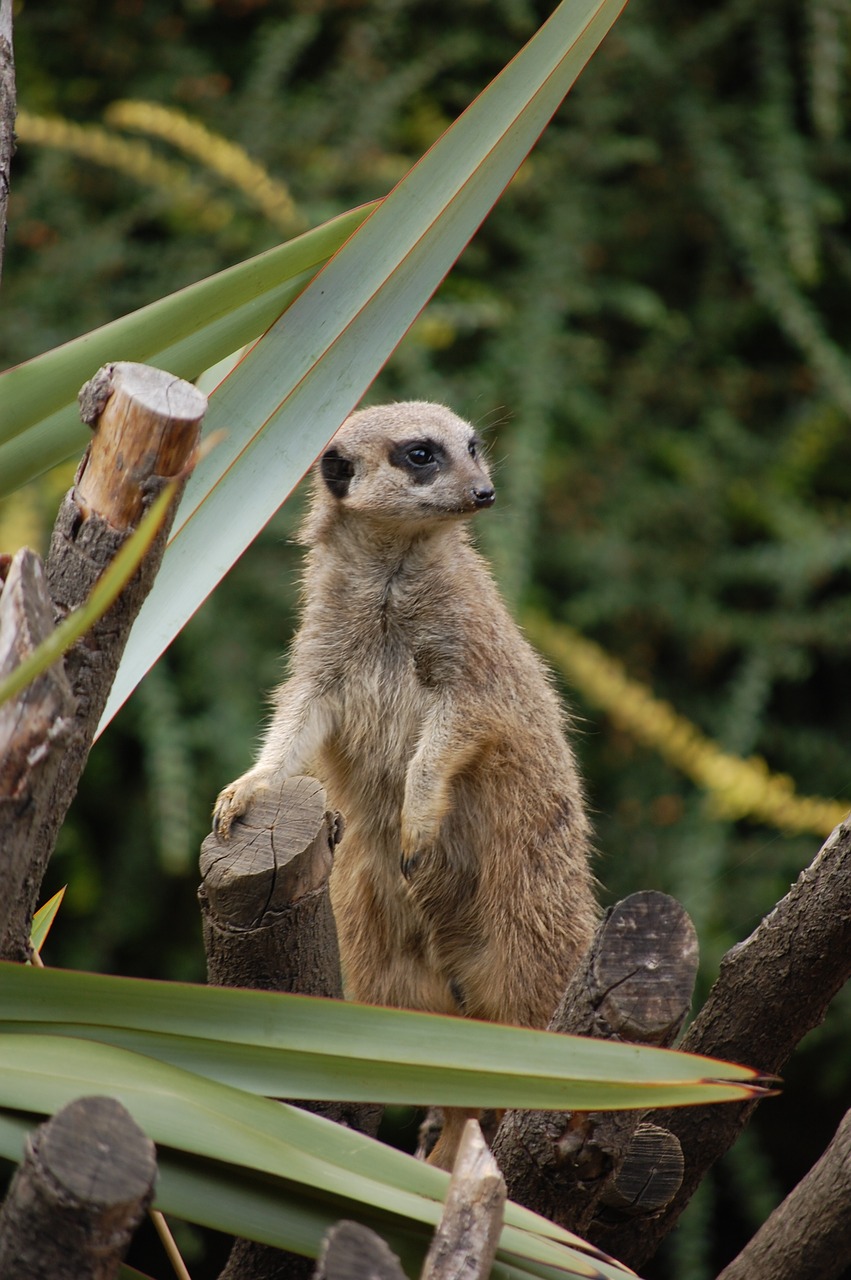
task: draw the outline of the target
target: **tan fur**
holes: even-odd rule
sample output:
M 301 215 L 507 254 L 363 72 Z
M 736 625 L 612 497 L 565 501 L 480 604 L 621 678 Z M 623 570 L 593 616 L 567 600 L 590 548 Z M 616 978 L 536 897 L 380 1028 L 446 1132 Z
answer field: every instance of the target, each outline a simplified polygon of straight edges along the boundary
M 473 428 L 443 407 L 413 401 L 363 410 L 347 420 L 325 455 L 331 486 L 318 473 L 304 535 L 308 545 L 302 622 L 292 647 L 289 679 L 278 689 L 276 709 L 255 767 L 219 795 L 216 826 L 224 837 L 255 792 L 287 776 L 309 771 L 319 777 L 347 823 L 330 882 L 348 998 L 353 1000 L 544 1027 L 573 967 L 589 941 L 597 912 L 587 858 L 588 828 L 574 758 L 564 734 L 564 714 L 543 667 L 505 609 L 486 564 L 470 544 L 465 519 L 494 498 Z M 451 1113 L 434 1162 L 450 1166 L 463 1115 Z M 437 467 L 414 466 L 406 450 L 421 444 L 433 451 Z

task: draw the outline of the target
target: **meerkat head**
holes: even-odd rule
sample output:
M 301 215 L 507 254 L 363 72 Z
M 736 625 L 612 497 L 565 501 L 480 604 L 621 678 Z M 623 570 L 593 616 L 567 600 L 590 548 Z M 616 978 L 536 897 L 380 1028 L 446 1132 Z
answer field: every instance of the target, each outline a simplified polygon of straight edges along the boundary
M 482 454 L 482 443 L 473 427 L 445 407 L 425 402 L 405 402 L 364 409 L 350 416 L 319 461 L 315 503 L 325 511 L 350 512 L 369 520 L 398 525 L 425 527 L 443 521 L 467 517 L 493 504 L 496 495 Z

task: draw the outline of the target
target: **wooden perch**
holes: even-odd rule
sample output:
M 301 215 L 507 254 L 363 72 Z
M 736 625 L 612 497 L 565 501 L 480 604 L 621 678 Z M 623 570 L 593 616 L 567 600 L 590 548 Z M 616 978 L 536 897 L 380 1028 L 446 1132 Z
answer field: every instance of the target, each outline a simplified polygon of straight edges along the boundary
M 0 1213 L 0 1274 L 13 1280 L 110 1280 L 117 1275 L 130 1240 L 151 1201 L 156 1173 L 155 1147 L 119 1102 L 107 1097 L 88 1097 L 72 1102 L 27 1137 L 24 1158 Z
M 768 1219 L 741 1253 L 719 1276 L 717 1280 L 834 1280 L 846 1273 L 851 1253 L 851 1110 L 845 1116 L 824 1155 Z
M 681 1027 L 690 1004 L 698 960 L 696 934 L 688 915 L 677 901 L 653 890 L 634 894 L 616 905 L 602 922 L 580 969 L 575 973 L 550 1024 L 550 1030 L 655 1045 L 670 1045 Z M 643 1114 L 639 1112 L 573 1113 L 550 1112 L 508 1112 L 494 1142 L 494 1153 L 505 1175 L 510 1197 L 574 1231 L 586 1232 L 603 1192 L 618 1180 Z
M 166 482 L 185 475 L 194 453 L 207 400 L 195 387 L 159 370 L 127 363 L 106 366 L 81 393 L 86 419 L 94 424 L 94 436 L 79 469 L 74 487 L 66 494 L 55 525 L 45 574 L 53 621 L 59 621 L 85 601 L 97 580 L 130 534 L 135 523 Z M 64 671 L 73 699 L 61 754 L 57 750 L 49 766 L 34 768 L 16 780 L 14 805 L 0 805 L 0 880 L 15 889 L 4 896 L 4 919 L 0 923 L 0 957 L 21 961 L 28 958 L 30 924 L 46 865 L 75 792 L 131 626 L 159 568 L 168 531 L 168 520 L 133 578 L 107 613 L 65 656 Z M 22 711 L 31 695 L 23 693 L 8 714 L 18 718 L 33 766 L 42 762 L 32 742 L 30 720 Z M 6 742 L 6 750 L 20 757 L 21 743 Z M 33 617 L 45 604 L 25 605 Z M 42 739 L 45 753 L 50 749 L 49 734 Z
M 835 829 L 813 862 L 750 937 L 727 952 L 709 998 L 681 1044 L 684 1050 L 750 1065 L 770 1075 L 779 1071 L 803 1036 L 822 1021 L 831 1000 L 851 975 L 851 825 L 847 821 Z M 651 1258 L 713 1163 L 732 1145 L 756 1103 L 670 1109 L 652 1113 L 649 1119 L 672 1131 L 680 1140 L 684 1161 L 683 1183 L 670 1205 L 651 1223 L 625 1220 L 618 1231 L 606 1234 L 606 1247 L 634 1268 Z
M 468 1120 L 463 1131 L 442 1216 L 423 1266 L 421 1280 L 487 1280 L 495 1258 L 503 1223 L 503 1214 L 506 1197 L 506 1185 L 495 1160 L 488 1148 L 477 1121 Z
M 337 831 L 337 817 L 327 810 L 325 789 L 312 777 L 286 779 L 277 795 L 256 800 L 241 821 L 234 825 L 228 842 L 212 834 L 203 842 L 200 860 L 202 883 L 199 891 L 209 982 L 215 985 L 238 986 L 342 998 L 337 937 L 327 889 Z
M 202 844 L 200 863 L 202 882 L 199 892 L 209 983 L 341 998 L 339 953 L 327 882 L 340 829 L 340 816 L 328 811 L 325 789 L 312 777 L 286 779 L 278 793 L 257 799 L 224 842 L 212 833 Z M 298 1280 L 312 1273 L 314 1262 L 247 1240 L 236 1240 L 220 1280 Z M 375 1134 L 383 1109 L 363 1104 L 302 1101 L 297 1104 L 342 1124 Z
M 314 1280 L 407 1280 L 399 1259 L 377 1233 L 359 1223 L 343 1220 L 328 1231 L 314 1274 Z
M 53 789 L 63 765 L 63 752 L 71 731 L 76 702 L 61 663 L 54 664 L 16 697 L 0 706 L 0 859 L 3 888 L 0 898 L 0 938 L 3 937 L 30 870 L 30 846 L 37 833 L 35 826 L 37 811 L 33 795 Z M 0 598 L 0 679 L 10 674 L 53 630 L 53 613 L 40 558 L 26 547 L 13 557 Z

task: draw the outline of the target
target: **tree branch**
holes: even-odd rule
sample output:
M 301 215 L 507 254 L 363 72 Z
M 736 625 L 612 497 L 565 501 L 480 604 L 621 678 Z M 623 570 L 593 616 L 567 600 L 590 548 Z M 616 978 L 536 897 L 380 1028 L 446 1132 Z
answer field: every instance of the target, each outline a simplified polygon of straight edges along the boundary
M 72 726 L 76 702 L 61 663 L 56 663 L 8 702 L 0 706 L 0 832 L 4 836 L 0 861 L 3 875 L 3 891 L 0 895 L 0 938 L 7 926 L 30 869 L 30 853 L 37 811 L 31 797 L 35 791 L 51 791 L 63 766 L 64 751 Z M 28 548 L 22 548 L 12 560 L 0 596 L 0 679 L 10 674 L 53 630 L 53 611 L 40 558 Z
M 23 1161 L 16 1174 L 0 1215 L 0 1275 L 26 1280 L 110 1280 L 118 1275 L 120 1264 L 132 1236 L 153 1197 L 156 1166 L 154 1146 L 119 1102 L 107 1097 L 91 1097 L 74 1100 L 27 1137 Z
M 681 1027 L 689 1008 L 697 967 L 697 941 L 692 923 L 680 904 L 662 893 L 647 891 L 634 894 L 616 905 L 602 922 L 580 969 L 575 973 L 550 1024 L 550 1030 L 656 1045 L 670 1045 Z M 643 1112 L 596 1113 L 508 1112 L 494 1141 L 494 1153 L 503 1171 L 511 1198 L 574 1231 L 586 1231 L 607 1188 L 617 1197 L 634 1202 L 637 1194 L 628 1188 L 632 1174 L 628 1171 L 626 1190 L 614 1191 L 633 1142 L 644 1151 L 659 1140 L 637 1135 Z M 667 1135 L 662 1146 L 671 1150 Z
M 849 1110 L 825 1153 L 798 1185 L 772 1214 L 741 1253 L 719 1276 L 717 1280 L 831 1280 L 845 1274 L 851 1252 L 851 1117 Z
M 2 272 L 5 250 L 11 162 L 15 149 L 16 94 L 13 41 L 12 0 L 0 0 L 0 276 Z
M 495 1160 L 488 1148 L 477 1121 L 469 1119 L 464 1128 L 442 1214 L 423 1267 L 421 1280 L 487 1280 L 495 1258 L 503 1223 L 503 1215 L 506 1198 L 506 1185 Z
M 185 475 L 194 451 L 207 399 L 193 386 L 157 369 L 121 362 L 107 367 L 96 377 L 97 395 L 87 401 L 90 419 L 96 422 L 95 435 L 57 517 L 46 567 L 46 581 L 56 622 L 85 602 L 100 575 L 132 532 L 132 527 L 169 479 Z M 69 722 L 60 768 L 32 772 L 18 781 L 13 805 L 0 806 L 0 879 L 15 868 L 15 895 L 6 897 L 5 921 L 0 923 L 0 957 L 20 961 L 28 959 L 30 924 L 44 872 L 62 822 L 74 796 L 90 747 L 131 627 L 159 569 L 170 521 L 161 530 L 133 578 L 107 613 L 65 656 L 64 670 L 76 704 Z
M 684 1038 L 681 1049 L 750 1065 L 767 1074 L 778 1072 L 802 1038 L 823 1020 L 831 1000 L 851 975 L 851 822 L 836 827 L 813 862 L 750 937 L 727 952 L 707 1002 Z M 650 1258 L 671 1229 L 711 1165 L 730 1147 L 752 1113 L 754 1103 L 707 1107 L 679 1108 L 652 1113 L 649 1118 L 678 1136 L 684 1157 L 683 1184 L 667 1209 L 654 1221 L 638 1225 L 628 1221 L 606 1235 L 605 1246 L 634 1268 Z

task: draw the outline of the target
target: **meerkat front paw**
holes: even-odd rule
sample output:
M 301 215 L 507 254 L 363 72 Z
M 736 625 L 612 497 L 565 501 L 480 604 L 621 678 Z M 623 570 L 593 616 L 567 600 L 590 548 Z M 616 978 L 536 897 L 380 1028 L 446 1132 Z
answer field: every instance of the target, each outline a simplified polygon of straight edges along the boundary
M 400 870 L 402 875 L 405 880 L 410 882 L 412 877 L 427 855 L 426 850 L 418 850 L 410 854 L 406 854 L 403 850 L 400 855 Z
M 438 837 L 440 824 L 428 821 L 429 819 L 409 820 L 403 812 L 401 830 L 400 871 L 408 882 L 426 860 Z
M 402 813 L 402 848 L 399 854 L 399 869 L 408 882 L 419 867 L 423 866 L 440 835 L 440 819 L 434 820 L 430 814 L 423 814 L 416 818 Z
M 250 771 L 227 786 L 220 792 L 213 810 L 213 831 L 222 840 L 229 840 L 232 824 L 245 813 L 254 798 L 267 787 L 264 779 Z

